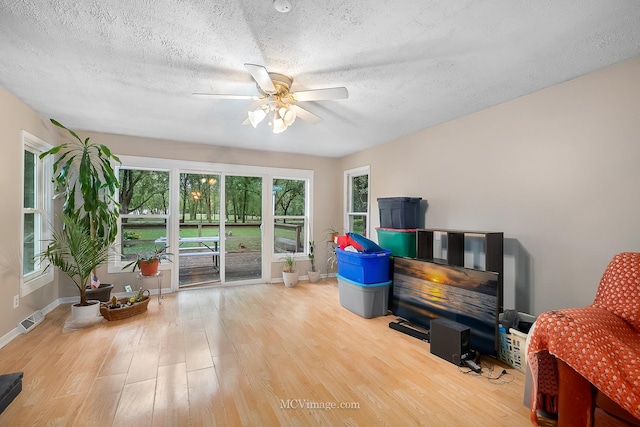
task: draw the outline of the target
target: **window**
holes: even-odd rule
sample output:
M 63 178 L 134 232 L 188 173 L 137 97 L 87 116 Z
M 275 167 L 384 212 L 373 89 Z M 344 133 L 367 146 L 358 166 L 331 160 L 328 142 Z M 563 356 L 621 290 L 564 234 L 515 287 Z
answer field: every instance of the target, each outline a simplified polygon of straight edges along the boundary
M 108 267 L 108 273 L 120 273 L 124 265 L 145 247 L 152 247 L 162 244 L 160 238 L 166 236 L 171 248 L 173 262 L 160 268 L 170 270 L 172 289 L 177 290 L 180 285 L 180 263 L 175 255 L 179 252 L 175 241 L 183 236 L 184 228 L 196 222 L 200 226 L 200 219 L 209 223 L 208 196 L 211 203 L 211 221 L 220 221 L 218 229 L 227 236 L 220 241 L 220 259 L 221 281 L 232 281 L 236 278 L 225 274 L 232 263 L 227 263 L 235 254 L 241 242 L 253 250 L 253 241 L 248 246 L 242 230 L 223 230 L 226 226 L 233 227 L 228 221 L 244 218 L 249 222 L 260 223 L 259 243 L 254 246 L 258 252 L 262 278 L 270 278 L 275 263 L 280 263 L 285 253 L 294 253 L 301 259 L 306 256 L 313 223 L 311 216 L 312 208 L 313 171 L 309 170 L 197 162 L 121 155 L 122 164 L 117 171 L 121 186 L 118 201 L 122 204 L 116 248 L 122 251 L 121 257 L 113 257 Z M 245 178 L 246 199 L 237 189 L 233 190 L 233 184 Z M 151 182 L 144 182 L 140 176 L 146 174 Z M 197 203 L 191 192 L 200 192 Z M 153 199 L 144 199 L 148 193 L 153 193 Z M 135 200 L 144 201 L 142 205 Z
M 121 168 L 118 172 L 120 187 L 119 191 L 120 215 L 120 223 L 118 239 L 118 246 L 120 250 L 120 259 L 124 262 L 129 262 L 134 259 L 138 253 L 149 252 L 167 244 L 170 208 L 169 203 L 169 172 L 165 171 L 130 168 Z
M 307 208 L 306 192 L 307 181 L 300 179 L 273 179 L 273 188 L 274 232 L 274 242 L 273 249 L 275 254 L 282 253 L 306 253 L 306 232 L 308 223 L 306 214 Z
M 45 243 L 50 237 L 49 227 L 52 222 L 51 207 L 51 171 L 52 167 L 48 156 L 43 160 L 39 159 L 40 154 L 48 150 L 51 146 L 38 138 L 23 131 L 22 135 L 23 153 L 23 193 L 22 216 L 22 250 L 21 259 L 22 269 L 21 296 L 26 295 L 53 281 L 53 270 L 47 268 L 45 272 L 46 265 L 40 262 L 38 255 L 42 250 Z
M 346 227 L 347 231 L 367 236 L 369 235 L 369 165 L 361 168 L 353 169 L 345 172 L 346 204 Z

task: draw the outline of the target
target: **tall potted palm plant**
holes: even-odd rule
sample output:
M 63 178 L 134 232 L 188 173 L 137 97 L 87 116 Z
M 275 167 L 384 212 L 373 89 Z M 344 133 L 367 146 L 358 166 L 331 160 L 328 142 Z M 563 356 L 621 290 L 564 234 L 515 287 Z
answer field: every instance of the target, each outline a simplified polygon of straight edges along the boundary
M 50 119 L 54 125 L 66 130 L 74 138 L 71 142 L 58 145 L 40 155 L 40 159 L 50 155 L 57 156 L 53 166 L 53 179 L 55 186 L 55 197 L 64 197 L 62 230 L 54 234 L 48 246 L 41 255 L 70 276 L 78 288 L 80 296 L 80 306 L 86 306 L 90 304 L 87 300 L 87 287 L 92 276 L 96 275 L 96 268 L 107 260 L 105 256 L 115 241 L 117 233 L 117 220 L 119 216 L 119 205 L 114 198 L 119 185 L 113 164 L 120 163 L 119 158 L 110 152 L 109 148 L 101 144 L 90 143 L 89 138 L 82 140 L 78 135 L 55 120 Z M 85 275 L 88 268 L 91 274 Z
M 89 306 L 86 296 L 86 290 L 94 269 L 98 265 L 108 260 L 111 245 L 106 245 L 103 240 L 92 238 L 82 223 L 74 217 L 62 214 L 62 227 L 57 231 L 53 231 L 51 240 L 40 256 L 47 259 L 51 265 L 55 266 L 70 277 L 79 291 L 81 298 L 80 306 Z M 75 307 L 72 306 L 73 317 L 78 318 Z M 95 317 L 99 311 L 99 306 L 98 309 L 95 313 Z

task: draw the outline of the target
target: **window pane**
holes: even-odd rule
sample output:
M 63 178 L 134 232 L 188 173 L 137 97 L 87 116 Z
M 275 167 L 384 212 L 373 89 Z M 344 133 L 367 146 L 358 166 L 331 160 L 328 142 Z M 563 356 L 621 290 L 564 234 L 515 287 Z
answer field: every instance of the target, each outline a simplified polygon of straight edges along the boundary
M 257 177 L 239 176 L 227 176 L 225 185 L 226 193 L 226 219 L 229 223 L 242 224 L 246 224 L 251 223 L 256 224 L 261 223 L 262 203 L 262 178 Z
M 305 216 L 305 180 L 274 179 L 273 183 L 274 215 L 279 216 Z
M 26 150 L 24 152 L 24 208 L 36 208 L 35 202 L 36 190 L 36 179 L 37 175 L 36 170 L 37 165 L 36 154 Z
M 165 218 L 132 218 L 122 218 L 121 231 L 122 229 L 120 246 L 123 261 L 135 259 L 135 254 L 140 253 L 154 251 L 156 248 L 164 246 L 166 241 L 160 241 L 156 243 L 156 239 L 166 238 L 167 234 L 167 225 Z
M 119 195 L 119 201 L 121 205 L 120 214 L 137 214 L 141 215 L 152 214 L 168 214 L 169 208 L 169 172 L 158 171 L 127 169 L 121 169 L 119 173 L 119 180 L 120 184 Z
M 274 253 L 287 253 L 304 252 L 305 248 L 304 247 L 306 239 L 305 236 L 305 222 L 304 218 L 289 218 L 285 219 L 275 219 L 274 228 Z
M 349 215 L 349 230 L 354 233 L 360 234 L 367 237 L 366 222 L 366 215 Z
M 34 259 L 39 249 L 39 243 L 38 236 L 35 235 L 38 228 L 36 221 L 39 221 L 40 214 L 28 213 L 24 214 L 23 259 L 23 274 L 26 275 L 35 271 L 38 264 Z
M 166 244 L 167 230 L 167 219 L 157 215 L 168 215 L 169 207 L 169 172 L 163 171 L 128 169 L 120 169 L 119 174 L 119 180 L 120 184 L 119 195 L 121 222 L 120 244 L 122 261 L 132 261 L 138 253 L 150 252 Z M 158 240 L 162 237 L 166 240 Z
M 359 176 L 352 177 L 352 197 L 351 212 L 368 212 L 368 175 L 363 175 Z

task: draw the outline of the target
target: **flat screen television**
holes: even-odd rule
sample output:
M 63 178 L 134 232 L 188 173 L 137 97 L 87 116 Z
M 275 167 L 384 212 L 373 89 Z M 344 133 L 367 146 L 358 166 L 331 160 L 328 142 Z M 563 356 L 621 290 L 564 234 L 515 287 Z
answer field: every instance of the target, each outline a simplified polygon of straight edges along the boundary
M 392 313 L 410 323 L 429 329 L 431 319 L 446 318 L 469 327 L 471 334 L 471 348 L 483 354 L 496 357 L 498 347 L 498 273 L 471 269 L 432 262 L 398 257 L 394 257 L 393 291 L 392 296 Z

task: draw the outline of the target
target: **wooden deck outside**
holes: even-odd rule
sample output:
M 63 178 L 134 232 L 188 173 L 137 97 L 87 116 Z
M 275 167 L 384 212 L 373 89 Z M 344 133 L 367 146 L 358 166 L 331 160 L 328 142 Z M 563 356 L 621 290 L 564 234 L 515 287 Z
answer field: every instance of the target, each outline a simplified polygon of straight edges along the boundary
M 261 259 L 261 252 L 248 250 L 240 250 L 226 253 L 225 261 L 226 263 L 226 282 L 232 281 L 254 279 L 260 278 L 262 270 Z M 180 259 L 180 263 L 179 286 L 182 287 L 220 282 L 220 274 L 218 269 L 214 268 L 213 260 L 209 257 L 185 257 Z

